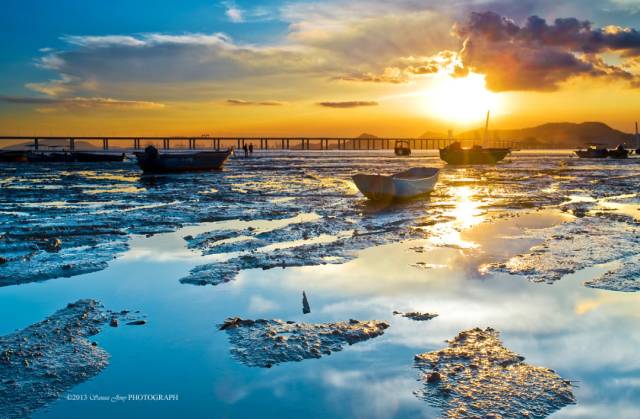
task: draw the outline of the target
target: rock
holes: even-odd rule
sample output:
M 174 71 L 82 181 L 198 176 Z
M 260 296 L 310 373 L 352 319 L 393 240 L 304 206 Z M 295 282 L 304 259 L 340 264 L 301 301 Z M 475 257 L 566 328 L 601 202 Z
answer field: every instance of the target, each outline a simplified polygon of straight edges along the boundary
M 311 312 L 309 304 L 305 291 L 303 289 L 303 294 L 302 292 L 303 297 L 302 301 L 303 307 L 303 314 L 307 314 Z
M 110 326 L 113 327 L 118 327 L 119 325 L 119 320 L 116 318 L 112 318 L 110 321 Z
M 60 250 L 62 245 L 62 241 L 60 239 L 56 238 L 51 238 L 44 243 L 44 247 L 46 251 L 52 253 L 61 251 Z
M 0 265 L 7 263 L 8 260 L 6 258 L 2 257 L 0 257 Z
M 418 321 L 425 321 L 430 320 L 438 316 L 438 314 L 433 313 L 411 312 L 405 313 L 397 311 L 394 311 L 393 314 L 396 315 L 402 315 L 403 317 Z

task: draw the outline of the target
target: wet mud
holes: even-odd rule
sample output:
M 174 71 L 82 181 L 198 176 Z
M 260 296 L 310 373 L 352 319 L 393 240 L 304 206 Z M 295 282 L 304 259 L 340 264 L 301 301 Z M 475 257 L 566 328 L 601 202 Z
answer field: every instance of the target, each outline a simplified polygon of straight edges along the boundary
M 104 309 L 102 305 L 94 300 L 79 300 L 68 305 L 44 320 L 14 333 L 0 337 L 0 418 L 24 418 L 48 403 L 54 401 L 67 390 L 95 376 L 107 366 L 109 357 L 107 352 L 91 341 L 91 337 L 99 333 L 104 324 L 117 325 L 118 320 L 132 318 L 125 312 L 115 313 Z
M 227 332 L 231 347 L 230 351 L 233 357 L 247 366 L 269 368 L 277 364 L 287 362 L 297 362 L 307 359 L 319 358 L 343 350 L 344 345 L 350 345 L 382 335 L 390 325 L 383 321 L 366 321 L 350 320 L 346 322 L 326 323 L 300 323 L 289 321 L 260 319 L 256 320 L 246 320 L 235 317 L 227 319 L 218 328 Z
M 523 357 L 505 348 L 499 338 L 499 333 L 491 328 L 483 329 L 478 328 L 462 332 L 447 343 L 450 345 L 444 349 L 415 356 L 415 366 L 420 372 L 419 380 L 423 387 L 414 394 L 435 407 L 442 409 L 442 416 L 449 418 L 513 418 L 520 417 L 543 418 L 567 405 L 575 403 L 571 383 L 550 369 L 526 364 Z

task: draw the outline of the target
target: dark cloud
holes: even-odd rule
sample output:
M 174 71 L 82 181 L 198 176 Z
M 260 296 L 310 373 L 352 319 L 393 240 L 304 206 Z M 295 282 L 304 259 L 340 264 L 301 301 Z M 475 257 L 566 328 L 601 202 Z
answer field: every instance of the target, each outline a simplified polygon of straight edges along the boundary
M 339 102 L 319 102 L 318 105 L 320 106 L 332 108 L 353 108 L 360 107 L 377 106 L 379 102 L 371 101 L 343 101 Z
M 600 54 L 611 53 L 624 57 L 634 57 L 640 55 L 640 33 L 634 29 L 617 27 L 593 28 L 591 23 L 573 18 L 556 19 L 552 24 L 537 16 L 530 16 L 523 25 L 518 25 L 512 20 L 492 12 L 472 13 L 467 23 L 454 26 L 454 33 L 464 41 L 460 58 L 466 70 L 485 74 L 488 88 L 495 91 L 522 90 L 556 90 L 559 84 L 575 76 L 607 77 L 632 81 L 636 76 L 618 66 L 606 63 Z
M 239 99 L 227 99 L 226 104 L 234 106 L 281 106 L 285 104 L 283 102 L 275 101 L 251 101 Z

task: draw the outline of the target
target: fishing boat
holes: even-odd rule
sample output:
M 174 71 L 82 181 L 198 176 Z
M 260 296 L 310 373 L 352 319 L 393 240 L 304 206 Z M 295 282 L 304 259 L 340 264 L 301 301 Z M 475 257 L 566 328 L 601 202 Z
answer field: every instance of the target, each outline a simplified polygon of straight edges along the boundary
M 90 152 L 74 152 L 73 155 L 75 161 L 80 162 L 122 162 L 125 157 L 125 153 L 112 153 Z
M 484 148 L 479 145 L 475 145 L 471 148 L 463 148 L 460 142 L 455 142 L 439 151 L 440 158 L 447 163 L 451 165 L 463 165 L 486 164 L 495 164 L 504 159 L 512 151 L 508 148 Z M 487 143 L 490 112 L 487 112 L 484 134 L 484 142 Z
M 636 148 L 635 153 L 636 155 L 640 154 L 640 136 L 638 128 L 638 122 L 636 122 L 635 125 L 635 142 Z
M 395 142 L 394 151 L 395 155 L 400 156 L 407 156 L 411 155 L 411 150 L 409 141 L 403 140 L 398 140 Z
M 478 145 L 471 148 L 462 148 L 460 142 L 455 142 L 444 148 L 439 150 L 440 158 L 449 164 L 454 165 L 492 164 L 495 164 L 504 159 L 511 151 L 509 148 L 484 148 Z
M 201 171 L 220 170 L 225 162 L 233 151 L 229 149 L 223 150 L 187 152 L 166 152 L 160 153 L 155 146 L 148 146 L 144 152 L 134 152 L 138 164 L 144 172 L 155 173 L 185 172 L 192 171 Z
M 617 159 L 624 159 L 628 158 L 629 152 L 622 144 L 620 144 L 614 149 L 608 150 L 608 155 L 610 158 Z
M 0 162 L 27 162 L 27 151 L 13 150 L 0 150 Z
M 589 158 L 591 159 L 596 158 L 605 158 L 609 156 L 609 152 L 606 148 L 601 146 L 601 144 L 591 144 L 584 150 L 578 150 L 574 153 L 580 158 Z
M 358 189 L 369 199 L 378 201 L 382 200 L 386 201 L 407 199 L 430 193 L 434 189 L 438 179 L 439 169 L 426 167 L 417 167 L 392 175 L 378 175 L 356 174 L 352 178 Z

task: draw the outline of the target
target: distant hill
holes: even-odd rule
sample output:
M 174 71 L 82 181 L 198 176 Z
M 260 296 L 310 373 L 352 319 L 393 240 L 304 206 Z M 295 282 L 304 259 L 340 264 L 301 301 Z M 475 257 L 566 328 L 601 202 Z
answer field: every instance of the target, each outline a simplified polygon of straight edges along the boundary
M 362 139 L 371 138 L 380 138 L 377 136 L 372 134 L 366 133 L 362 133 L 356 138 L 364 138 Z
M 625 144 L 629 147 L 635 147 L 635 136 L 612 128 L 602 122 L 585 122 L 583 123 L 549 123 L 529 128 L 509 130 L 489 130 L 488 137 L 492 140 L 496 139 L 522 141 L 525 145 L 542 147 L 546 146 L 553 147 L 576 147 L 583 146 L 588 143 L 601 143 L 611 147 L 621 144 Z M 484 129 L 477 129 L 460 134 L 455 138 L 466 139 L 482 139 L 484 135 Z

